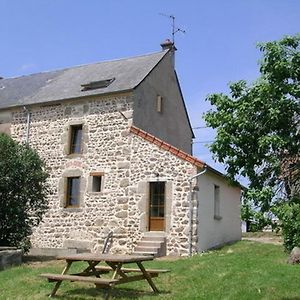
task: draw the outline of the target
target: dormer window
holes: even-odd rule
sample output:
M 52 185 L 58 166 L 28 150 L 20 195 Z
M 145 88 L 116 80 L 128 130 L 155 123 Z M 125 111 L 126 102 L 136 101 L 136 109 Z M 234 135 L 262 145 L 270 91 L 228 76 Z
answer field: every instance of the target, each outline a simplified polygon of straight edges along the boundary
M 81 91 L 85 91 L 97 89 L 105 88 L 109 86 L 115 79 L 114 77 L 110 79 L 108 79 L 97 81 L 92 81 L 88 83 L 84 84 L 81 85 L 82 88 Z

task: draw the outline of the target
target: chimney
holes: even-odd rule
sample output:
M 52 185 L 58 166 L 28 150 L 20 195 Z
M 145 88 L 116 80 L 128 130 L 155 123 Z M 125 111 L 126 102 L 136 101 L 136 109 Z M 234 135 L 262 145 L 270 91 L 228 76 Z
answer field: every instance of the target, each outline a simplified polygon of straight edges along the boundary
M 162 48 L 162 50 L 173 49 L 171 50 L 175 51 L 177 50 L 174 44 L 170 39 L 166 39 L 165 41 L 160 44 Z
M 177 49 L 174 44 L 175 43 L 170 40 L 171 39 L 166 39 L 165 41 L 160 44 L 162 48 L 163 51 L 169 49 L 170 53 L 171 52 L 172 59 L 172 63 L 174 70 L 175 68 L 175 52 Z

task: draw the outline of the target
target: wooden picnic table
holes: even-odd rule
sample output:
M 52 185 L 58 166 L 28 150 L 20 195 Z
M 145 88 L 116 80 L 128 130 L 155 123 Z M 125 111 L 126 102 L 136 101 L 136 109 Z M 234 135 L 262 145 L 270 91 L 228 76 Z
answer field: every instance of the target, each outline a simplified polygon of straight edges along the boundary
M 99 288 L 107 288 L 108 292 L 105 298 L 109 298 L 111 289 L 116 285 L 141 280 L 146 280 L 154 292 L 158 293 L 159 292 L 152 279 L 153 277 L 157 277 L 159 273 L 169 272 L 168 270 L 150 269 L 145 269 L 142 263 L 145 261 L 150 261 L 154 259 L 153 256 L 131 255 L 94 254 L 76 254 L 74 255 L 57 257 L 57 259 L 66 261 L 66 265 L 61 274 L 51 274 L 49 273 L 41 274 L 42 277 L 47 277 L 49 282 L 56 282 L 56 283 L 49 297 L 54 297 L 63 280 L 93 283 Z M 72 264 L 81 261 L 85 262 L 89 265 L 82 271 L 75 274 L 67 274 Z M 130 263 L 135 263 L 139 268 L 127 268 L 122 266 Z M 108 274 L 112 272 L 112 277 L 103 277 L 102 274 Z M 99 265 L 101 261 L 106 265 Z

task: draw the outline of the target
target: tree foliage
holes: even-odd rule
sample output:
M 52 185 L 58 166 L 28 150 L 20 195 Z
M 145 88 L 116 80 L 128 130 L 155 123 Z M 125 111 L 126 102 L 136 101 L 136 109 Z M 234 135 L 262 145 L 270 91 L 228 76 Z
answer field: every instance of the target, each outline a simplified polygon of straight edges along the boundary
M 29 146 L 17 143 L 8 136 L 4 134 L 0 134 L 0 245 L 24 247 L 28 246 L 28 238 L 32 232 L 33 227 L 37 226 L 41 220 L 47 208 L 47 185 L 46 183 L 47 175 L 44 169 L 44 165 L 42 161 L 39 157 L 36 151 L 32 150 Z
M 212 94 L 207 98 L 215 108 L 204 115 L 207 125 L 216 129 L 216 139 L 210 148 L 217 160 L 226 166 L 228 175 L 233 181 L 241 175 L 249 179 L 249 189 L 246 193 L 246 198 L 260 206 L 262 212 L 269 211 L 275 199 L 279 198 L 290 202 L 299 196 L 299 171 L 300 161 L 299 157 L 300 141 L 300 106 L 299 102 L 300 96 L 300 35 L 285 37 L 281 40 L 259 44 L 259 48 L 262 53 L 262 59 L 260 63 L 261 77 L 252 84 L 248 84 L 243 80 L 230 84 L 230 95 L 220 94 Z

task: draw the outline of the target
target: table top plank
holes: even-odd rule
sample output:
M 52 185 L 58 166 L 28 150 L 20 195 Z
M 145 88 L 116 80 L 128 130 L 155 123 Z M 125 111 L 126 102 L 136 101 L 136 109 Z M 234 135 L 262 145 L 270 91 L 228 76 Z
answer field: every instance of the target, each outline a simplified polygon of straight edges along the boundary
M 132 255 L 123 255 L 115 254 L 117 255 L 111 254 L 75 254 L 73 255 L 59 256 L 56 258 L 60 260 L 75 261 L 93 261 L 98 262 L 96 261 L 116 262 L 125 263 L 136 262 L 149 261 L 154 259 L 154 257 L 152 256 Z
M 147 267 L 146 271 L 149 273 L 166 273 L 171 271 L 167 269 L 148 269 Z M 122 271 L 127 273 L 134 272 L 143 272 L 138 268 L 126 268 L 122 267 L 121 269 Z M 99 265 L 94 268 L 98 271 L 113 271 L 113 269 L 111 267 L 107 266 L 99 266 Z

